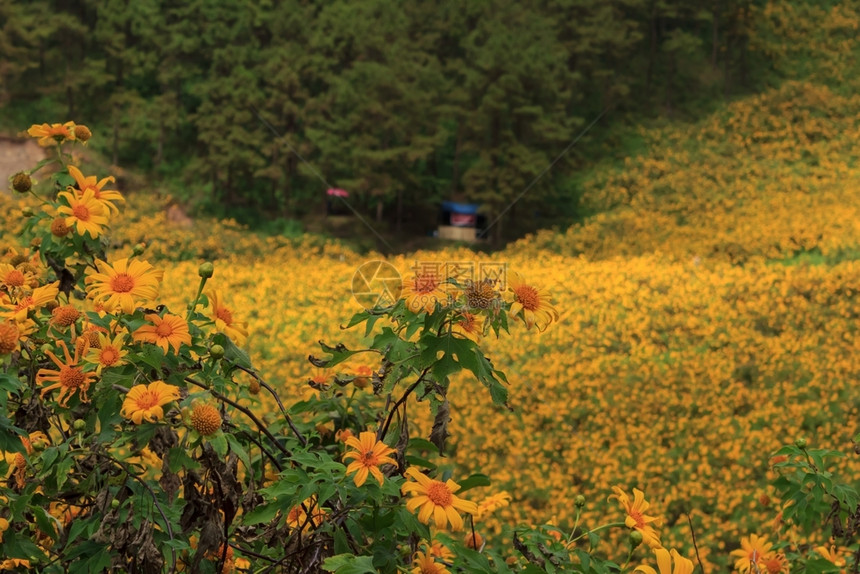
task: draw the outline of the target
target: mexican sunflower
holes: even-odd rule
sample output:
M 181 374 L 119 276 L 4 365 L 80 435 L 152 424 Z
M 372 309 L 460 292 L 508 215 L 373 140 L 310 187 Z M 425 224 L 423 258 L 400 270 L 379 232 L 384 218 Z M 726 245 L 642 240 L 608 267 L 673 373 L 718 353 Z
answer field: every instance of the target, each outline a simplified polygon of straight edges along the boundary
M 97 302 L 104 302 L 105 309 L 111 312 L 119 310 L 127 314 L 133 314 L 136 305 L 145 303 L 157 298 L 159 285 L 163 278 L 163 271 L 154 269 L 148 262 L 124 258 L 114 262 L 113 266 L 102 260 L 95 260 L 98 272 L 92 272 L 88 269 L 89 274 L 86 278 L 88 297 Z
M 741 538 L 741 548 L 732 551 L 730 555 L 736 558 L 734 568 L 742 574 L 752 571 L 754 565 L 756 570 L 760 570 L 763 565 L 764 558 L 771 553 L 773 546 L 764 536 L 759 537 L 757 534 L 752 534 L 748 537 Z
M 153 422 L 163 419 L 163 406 L 180 398 L 180 391 L 178 387 L 157 380 L 147 385 L 137 385 L 131 388 L 124 399 L 120 414 L 136 424 L 140 424 L 145 420 Z
M 477 505 L 473 502 L 467 501 L 458 497 L 454 494 L 460 489 L 459 485 L 449 479 L 445 482 L 431 479 L 414 467 L 409 467 L 404 474 L 411 480 L 402 485 L 401 490 L 404 495 L 408 494 L 412 496 L 407 502 L 407 509 L 411 512 L 418 510 L 418 519 L 425 524 L 432 518 L 437 529 L 444 529 L 449 521 L 453 531 L 463 530 L 464 522 L 457 510 L 472 514 L 477 513 Z
M 91 345 L 90 349 L 85 358 L 90 363 L 97 365 L 95 374 L 100 375 L 103 369 L 118 366 L 124 364 L 123 357 L 128 353 L 123 347 L 125 333 L 118 333 L 112 341 L 109 335 L 96 331 L 89 331 L 94 334 L 97 339 L 97 345 Z
M 145 315 L 150 324 L 138 328 L 133 334 L 133 340 L 156 344 L 167 354 L 169 345 L 178 354 L 181 343 L 191 345 L 192 341 L 187 322 L 181 316 L 165 314 L 163 318 L 157 314 L 153 313 Z
M 65 225 L 69 228 L 74 227 L 79 236 L 89 233 L 92 238 L 97 238 L 108 224 L 107 211 L 103 203 L 97 200 L 92 189 L 88 189 L 80 195 L 69 191 L 59 192 L 58 197 L 66 201 L 68 205 L 62 205 L 57 208 L 57 214 L 63 217 Z
M 511 315 L 521 317 L 529 330 L 534 325 L 541 331 L 545 330 L 553 320 L 558 321 L 559 315 L 556 309 L 551 305 L 548 294 L 534 285 L 528 284 L 517 272 L 512 272 L 510 277 L 508 290 L 512 293 L 512 298 L 510 310 Z
M 301 504 L 291 508 L 287 515 L 286 520 L 287 525 L 292 529 L 297 529 L 304 530 L 306 526 L 309 526 L 309 530 L 315 529 L 321 525 L 325 519 L 327 515 L 326 511 L 317 504 L 317 496 L 313 495 Z M 310 518 L 307 512 L 310 511 Z
M 52 124 L 33 124 L 26 132 L 32 137 L 40 138 L 37 143 L 43 147 L 48 147 L 52 145 L 56 142 L 71 141 L 75 140 L 75 123 L 70 121 L 63 124 L 58 123 Z
M 88 402 L 86 393 L 95 376 L 93 373 L 85 373 L 79 364 L 82 347 L 77 347 L 73 358 L 64 340 L 59 340 L 58 344 L 62 347 L 64 352 L 65 362 L 59 360 L 55 354 L 50 351 L 44 351 L 57 366 L 59 370 L 43 368 L 36 373 L 36 383 L 43 387 L 40 394 L 43 398 L 51 390 L 59 388 L 60 392 L 57 398 L 59 406 L 65 407 L 72 396 L 79 390 L 81 402 Z M 48 386 L 43 385 L 48 382 L 55 383 Z
M 654 548 L 659 572 L 661 574 L 692 574 L 694 567 L 693 562 L 689 559 L 682 556 L 674 549 L 668 551 L 663 548 Z M 638 565 L 633 573 L 641 572 L 645 574 L 659 574 L 652 566 L 645 565 Z M 674 569 L 671 567 L 674 562 Z
M 207 293 L 216 327 L 219 331 L 225 334 L 233 340 L 241 343 L 248 336 L 247 323 L 235 321 L 231 309 L 225 305 L 222 297 L 220 291 L 212 291 Z
M 443 287 L 443 278 L 438 274 L 431 272 L 425 273 L 418 273 L 411 280 L 404 283 L 401 293 L 401 297 L 405 299 L 406 305 L 409 310 L 415 313 L 422 311 L 432 313 L 438 303 L 441 305 L 446 305 L 448 296 Z
M 27 319 L 27 315 L 29 311 L 38 309 L 55 300 L 59 292 L 59 282 L 55 282 L 35 289 L 29 295 L 21 297 L 14 303 L 4 297 L 0 297 L 0 316 L 19 322 L 23 322 Z
M 375 433 L 367 431 L 361 432 L 359 438 L 352 436 L 346 439 L 346 445 L 354 450 L 344 454 L 344 460 L 355 459 L 346 469 L 347 474 L 355 473 L 354 482 L 357 487 L 363 486 L 370 472 L 382 486 L 384 479 L 379 467 L 383 464 L 398 464 L 389 455 L 396 451 L 381 441 L 377 441 Z
M 612 488 L 614 494 L 608 498 L 617 498 L 624 508 L 627 515 L 625 522 L 626 526 L 635 530 L 641 533 L 643 537 L 643 541 L 651 548 L 656 548 L 661 546 L 659 535 L 651 523 L 659 523 L 660 519 L 656 517 L 649 516 L 645 514 L 650 505 L 645 499 L 643 492 L 635 488 L 633 489 L 634 499 L 632 503 L 626 493 L 620 488 L 616 486 Z
M 413 568 L 410 572 L 413 574 L 450 574 L 448 570 L 443 563 L 436 562 L 434 557 L 428 553 L 425 553 L 420 551 L 415 554 L 413 561 Z
M 78 189 L 75 193 L 78 197 L 83 196 L 87 190 L 92 190 L 94 199 L 99 202 L 107 208 L 109 213 L 118 213 L 118 209 L 113 202 L 125 201 L 119 191 L 103 189 L 106 184 L 115 182 L 114 176 L 109 176 L 104 178 L 99 181 L 96 176 L 85 176 L 76 166 L 68 166 L 69 173 L 74 179 Z
M 483 319 L 475 314 L 465 311 L 461 311 L 455 318 L 452 328 L 452 332 L 459 334 L 477 343 L 483 333 Z

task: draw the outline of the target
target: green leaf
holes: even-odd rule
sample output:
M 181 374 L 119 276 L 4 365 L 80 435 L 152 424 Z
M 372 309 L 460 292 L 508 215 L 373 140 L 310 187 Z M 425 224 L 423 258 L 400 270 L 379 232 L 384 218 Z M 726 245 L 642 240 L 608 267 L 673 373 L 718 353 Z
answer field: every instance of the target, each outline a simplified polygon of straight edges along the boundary
M 338 574 L 376 574 L 377 571 L 373 564 L 371 557 L 365 556 L 360 557 L 350 554 L 340 554 L 331 557 L 325 560 L 322 566 L 323 570 Z
M 271 503 L 259 506 L 258 506 L 248 513 L 244 515 L 242 522 L 246 525 L 251 525 L 271 522 L 270 521 L 277 515 L 279 509 L 279 505 L 275 503 Z
M 222 457 L 226 456 L 228 449 L 228 445 L 227 440 L 224 433 L 219 431 L 219 432 L 210 438 L 209 439 L 209 443 L 217 454 Z
M 252 468 L 249 455 L 247 451 L 239 441 L 230 433 L 225 433 L 224 436 L 229 444 L 230 450 L 236 454 L 245 466 L 247 472 L 252 472 Z
M 491 485 L 491 480 L 486 474 L 476 473 L 457 483 L 460 485 L 460 493 L 476 487 L 485 487 Z

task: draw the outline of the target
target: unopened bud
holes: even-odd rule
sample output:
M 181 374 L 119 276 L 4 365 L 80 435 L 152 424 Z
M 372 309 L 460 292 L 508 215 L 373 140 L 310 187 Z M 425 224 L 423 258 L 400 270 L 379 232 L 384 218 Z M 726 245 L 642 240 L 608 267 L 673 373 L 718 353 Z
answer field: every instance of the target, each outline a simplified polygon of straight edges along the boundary
M 214 267 L 213 263 L 209 262 L 204 262 L 199 266 L 198 273 L 201 278 L 207 278 L 207 279 L 212 277 L 214 273 Z
M 115 510 L 119 508 L 120 504 L 120 502 L 119 500 L 114 498 L 111 502 L 111 508 Z
M 76 419 L 73 423 L 73 427 L 75 431 L 82 431 L 86 429 L 86 421 L 82 419 Z
M 249 390 L 250 394 L 254 395 L 258 395 L 259 394 L 261 390 L 261 386 L 259 382 L 255 379 L 254 379 L 250 382 L 249 386 Z
M 638 547 L 643 541 L 643 535 L 638 530 L 632 530 L 629 535 L 629 541 L 632 548 Z
M 471 532 L 466 535 L 464 542 L 466 547 L 471 549 L 480 550 L 484 543 L 482 536 L 476 532 L 473 533 Z
M 802 449 L 807 447 L 807 440 L 804 438 L 800 437 L 795 440 L 795 446 Z
M 12 186 L 14 190 L 20 193 L 26 193 L 30 191 L 32 187 L 32 181 L 28 173 L 20 172 L 15 174 L 12 181 Z
M 143 243 L 137 243 L 133 248 L 133 252 L 132 252 L 134 256 L 140 256 L 144 251 L 146 247 L 147 246 Z
M 46 445 L 45 441 L 41 440 L 38 440 L 33 442 L 32 441 L 31 445 L 34 451 L 40 452 L 46 449 Z
M 225 351 L 224 347 L 218 344 L 210 346 L 210 356 L 214 359 L 220 359 L 224 357 Z
M 576 507 L 581 508 L 585 506 L 586 500 L 584 496 L 580 494 L 581 495 L 577 495 L 574 499 L 574 503 Z

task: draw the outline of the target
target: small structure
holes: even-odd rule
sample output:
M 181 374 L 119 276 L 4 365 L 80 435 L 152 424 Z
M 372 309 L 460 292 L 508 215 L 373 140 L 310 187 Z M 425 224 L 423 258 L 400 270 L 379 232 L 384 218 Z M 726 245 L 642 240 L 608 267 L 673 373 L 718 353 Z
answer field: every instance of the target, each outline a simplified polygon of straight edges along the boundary
M 479 222 L 484 218 L 478 214 L 479 205 L 449 201 L 442 202 L 441 220 L 438 229 L 438 238 L 445 239 L 467 241 L 476 241 Z
M 345 190 L 337 188 L 329 188 L 326 193 L 327 197 L 326 202 L 326 211 L 327 215 L 349 215 L 350 211 L 345 201 L 345 199 L 349 197 L 349 193 Z

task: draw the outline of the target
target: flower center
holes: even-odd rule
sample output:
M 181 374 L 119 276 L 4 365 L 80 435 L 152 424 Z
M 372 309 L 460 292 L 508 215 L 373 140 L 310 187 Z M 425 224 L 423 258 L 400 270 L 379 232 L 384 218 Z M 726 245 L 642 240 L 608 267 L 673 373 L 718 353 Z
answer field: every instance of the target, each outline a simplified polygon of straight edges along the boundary
M 151 391 L 147 390 L 142 393 L 138 398 L 136 402 L 139 409 L 143 410 L 148 409 L 158 404 L 158 400 L 159 398 L 157 394 Z
M 52 312 L 53 318 L 52 322 L 56 325 L 63 326 L 65 327 L 74 324 L 80 316 L 80 312 L 75 308 L 71 306 L 62 306 L 55 308 Z
M 111 279 L 110 284 L 112 291 L 119 293 L 124 293 L 129 292 L 134 288 L 135 284 L 134 279 L 126 273 L 119 273 Z
M 642 515 L 639 511 L 630 509 L 628 512 L 628 514 L 636 523 L 634 528 L 642 528 L 646 525 Z
M 523 308 L 529 311 L 534 311 L 538 309 L 540 305 L 540 298 L 538 292 L 533 286 L 523 285 L 515 289 L 515 293 L 518 301 L 522 304 Z
M 83 221 L 89 221 L 90 217 L 90 211 L 85 205 L 79 204 L 74 207 L 72 211 L 74 215 L 78 220 Z
M 20 287 L 24 285 L 25 280 L 25 276 L 19 269 L 14 269 L 9 271 L 4 278 L 4 282 L 11 287 Z
M 164 321 L 156 327 L 155 331 L 158 337 L 162 338 L 166 338 L 173 334 L 173 328 L 170 324 Z
M 782 570 L 782 564 L 779 558 L 772 558 L 764 562 L 765 569 L 768 574 L 779 574 Z
M 452 505 L 452 494 L 449 488 L 443 483 L 439 481 L 432 481 L 430 486 L 427 487 L 427 497 L 436 505 L 446 507 Z
M 76 389 L 82 386 L 85 380 L 85 375 L 80 368 L 65 366 L 61 368 L 58 378 L 60 384 L 64 387 L 71 389 Z
M 99 358 L 100 363 L 105 366 L 110 366 L 116 363 L 119 357 L 119 353 L 112 347 L 108 347 L 101 350 Z
M 230 310 L 226 308 L 220 307 L 216 312 L 216 317 L 224 322 L 228 326 L 232 324 L 232 314 Z
M 368 467 L 374 466 L 378 466 L 379 462 L 379 458 L 371 452 L 366 452 L 361 455 L 360 459 L 363 466 Z

